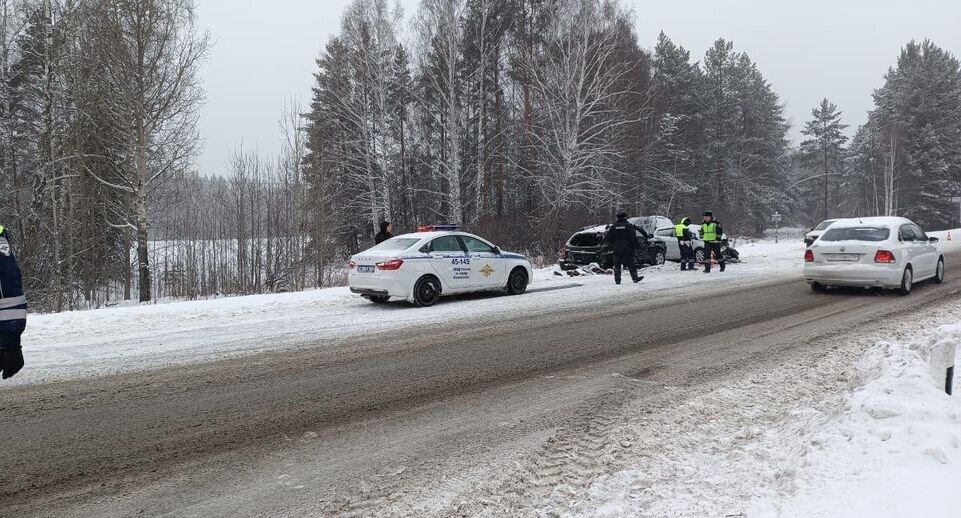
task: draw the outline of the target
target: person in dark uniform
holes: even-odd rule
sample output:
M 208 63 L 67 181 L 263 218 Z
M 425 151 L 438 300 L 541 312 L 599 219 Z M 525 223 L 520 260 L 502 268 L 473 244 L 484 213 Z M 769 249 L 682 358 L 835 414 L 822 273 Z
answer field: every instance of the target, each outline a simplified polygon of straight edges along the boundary
M 721 251 L 721 237 L 723 234 L 723 229 L 718 221 L 714 219 L 712 211 L 705 211 L 703 215 L 703 221 L 700 228 L 701 234 L 701 239 L 705 242 L 704 251 L 704 273 L 710 273 L 712 261 L 711 259 L 712 253 L 719 266 L 720 273 L 725 271 L 725 264 L 724 257 Z
M 640 282 L 644 276 L 638 276 L 635 260 L 635 251 L 638 246 L 637 234 L 640 230 L 627 220 L 627 214 L 620 211 L 617 215 L 617 221 L 609 228 L 606 238 L 608 244 L 613 251 L 613 263 L 615 283 L 621 284 L 621 266 L 627 266 L 634 283 Z
M 21 336 L 25 329 L 27 313 L 27 305 L 22 288 L 22 275 L 12 248 L 8 231 L 4 226 L 0 225 L 0 371 L 3 379 L 10 378 L 22 369 L 24 365 L 24 361 L 21 349 Z
M 375 236 L 375 244 L 379 244 L 393 237 L 391 224 L 385 220 L 380 223 L 380 231 Z
M 680 267 L 681 271 L 695 271 L 694 254 L 692 243 L 693 236 L 690 230 L 690 219 L 684 216 L 675 227 L 675 236 L 678 242 L 680 253 Z

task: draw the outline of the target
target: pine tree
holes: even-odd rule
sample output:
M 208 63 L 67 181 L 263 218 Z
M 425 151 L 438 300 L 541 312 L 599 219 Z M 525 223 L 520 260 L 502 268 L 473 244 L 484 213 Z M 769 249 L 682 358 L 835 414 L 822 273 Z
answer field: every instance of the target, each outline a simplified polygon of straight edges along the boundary
M 825 98 L 812 112 L 812 120 L 807 122 L 801 132 L 809 138 L 801 142 L 801 162 L 811 174 L 807 177 L 813 180 L 818 179 L 823 186 L 820 216 L 823 221 L 831 217 L 831 209 L 834 205 L 831 200 L 831 192 L 836 191 L 839 184 L 839 178 L 843 175 L 845 147 L 848 139 L 843 132 L 848 126 L 842 123 L 842 115 L 837 106 Z
M 724 217 L 740 222 L 744 230 L 757 231 L 765 227 L 769 215 L 786 203 L 785 191 L 788 166 L 788 144 L 786 136 L 788 128 L 778 96 L 748 56 L 734 51 L 731 42 L 719 39 L 707 53 L 704 62 L 704 95 L 701 102 L 704 107 L 705 149 L 706 160 L 698 187 L 701 207 L 712 207 Z
M 927 40 L 921 43 L 911 41 L 902 51 L 895 66 L 885 75 L 885 84 L 874 93 L 875 108 L 870 114 L 868 122 L 859 130 L 850 162 L 858 168 L 850 174 L 850 181 L 861 184 L 865 206 L 871 206 L 869 192 L 877 199 L 881 214 L 907 216 L 924 226 L 941 228 L 953 220 L 957 209 L 950 199 L 961 192 L 961 65 L 956 57 Z
M 700 105 L 704 81 L 700 68 L 690 60 L 690 53 L 682 47 L 677 45 L 662 31 L 655 48 L 653 60 L 652 95 L 653 110 L 652 125 L 656 136 L 652 148 L 648 171 L 652 201 L 659 212 L 669 214 L 697 209 L 696 193 L 699 177 L 698 167 L 704 163 L 703 153 L 704 146 L 702 110 Z

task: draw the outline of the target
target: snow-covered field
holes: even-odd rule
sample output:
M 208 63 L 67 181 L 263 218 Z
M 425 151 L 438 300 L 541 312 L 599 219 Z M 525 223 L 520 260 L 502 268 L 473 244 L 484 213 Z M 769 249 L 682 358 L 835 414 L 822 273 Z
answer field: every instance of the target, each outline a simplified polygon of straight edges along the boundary
M 102 375 L 116 372 L 309 344 L 335 344 L 345 338 L 421 325 L 455 325 L 459 321 L 505 317 L 575 309 L 586 305 L 612 303 L 626 297 L 646 297 L 684 289 L 697 290 L 709 284 L 724 283 L 736 284 L 784 275 L 797 275 L 803 262 L 803 245 L 794 240 L 777 244 L 766 241 L 737 244 L 743 263 L 731 265 L 725 273 L 679 272 L 676 264 L 641 270 L 645 278 L 639 285 L 614 285 L 611 275 L 568 277 L 551 268 L 538 270 L 528 293 L 519 297 L 480 295 L 446 298 L 432 308 L 418 308 L 403 301 L 380 307 L 350 293 L 346 287 L 293 293 L 237 297 L 200 301 L 178 302 L 29 316 L 23 351 L 28 367 L 3 387 L 83 376 Z

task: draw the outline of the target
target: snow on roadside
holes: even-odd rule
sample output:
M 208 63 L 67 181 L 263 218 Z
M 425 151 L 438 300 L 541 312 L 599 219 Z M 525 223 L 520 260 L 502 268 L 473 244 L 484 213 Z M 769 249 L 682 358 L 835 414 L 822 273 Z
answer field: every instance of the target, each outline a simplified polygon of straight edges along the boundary
M 345 338 L 412 327 L 501 318 L 569 310 L 635 298 L 703 288 L 706 284 L 748 282 L 775 275 L 795 275 L 801 270 L 803 246 L 795 240 L 778 244 L 764 241 L 737 245 L 744 263 L 731 266 L 723 276 L 678 271 L 676 263 L 641 271 L 646 277 L 641 284 L 615 286 L 610 275 L 571 278 L 551 268 L 537 270 L 528 294 L 518 297 L 474 295 L 444 299 L 432 308 L 417 308 L 403 301 L 380 307 L 350 293 L 347 288 L 322 289 L 295 293 L 262 295 L 102 309 L 30 316 L 23 340 L 27 368 L 0 389 L 19 385 L 119 372 L 304 345 L 333 344 Z
M 950 325 L 917 340 L 902 342 L 881 342 L 868 352 L 858 366 L 858 375 L 864 384 L 849 396 L 842 414 L 814 433 L 800 458 L 803 466 L 797 476 L 797 493 L 764 498 L 748 516 L 757 518 L 802 517 L 892 518 L 910 516 L 946 518 L 959 516 L 958 484 L 961 479 L 961 379 L 955 379 L 955 397 L 944 394 L 944 371 L 934 376 L 928 359 L 934 347 L 957 348 L 961 341 L 961 325 Z
M 551 510 L 568 517 L 642 517 L 687 518 L 721 516 L 749 518 L 871 518 L 906 517 L 945 518 L 958 516 L 957 482 L 961 479 L 961 377 L 955 379 L 955 397 L 943 393 L 944 378 L 933 375 L 928 360 L 932 346 L 961 345 L 961 303 L 931 309 L 928 315 L 880 322 L 874 330 L 852 334 L 842 342 L 828 338 L 810 343 L 809 352 L 795 351 L 773 368 L 718 381 L 667 409 L 636 408 L 627 412 L 627 421 L 618 434 L 630 438 L 634 460 L 597 477 L 571 500 L 563 499 Z

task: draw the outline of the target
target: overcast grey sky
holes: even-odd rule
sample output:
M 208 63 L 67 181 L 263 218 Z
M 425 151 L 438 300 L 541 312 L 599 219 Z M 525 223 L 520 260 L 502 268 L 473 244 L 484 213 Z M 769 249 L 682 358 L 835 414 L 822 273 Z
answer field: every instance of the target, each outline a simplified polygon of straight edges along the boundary
M 846 121 L 853 127 L 863 122 L 871 104 L 871 92 L 882 84 L 884 72 L 894 64 L 900 48 L 910 40 L 929 38 L 956 55 L 961 54 L 961 3 L 954 0 L 925 0 L 901 1 L 879 0 L 624 0 L 623 4 L 633 8 L 641 47 L 652 48 L 661 29 L 699 60 L 717 37 L 733 40 L 736 50 L 749 53 L 779 94 L 793 126 L 792 135 L 797 142 L 799 128 L 822 97 L 828 97 L 844 111 Z M 227 155 L 242 144 L 271 154 L 279 149 L 278 122 L 286 101 L 294 97 L 305 105 L 309 102 L 316 60 L 329 36 L 338 31 L 341 13 L 348 0 L 199 0 L 199 24 L 210 31 L 215 43 L 202 75 L 209 101 L 202 110 L 199 130 L 206 145 L 199 164 L 203 174 L 224 174 Z M 408 21 L 419 0 L 401 0 Z

